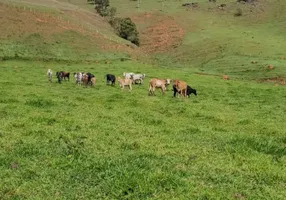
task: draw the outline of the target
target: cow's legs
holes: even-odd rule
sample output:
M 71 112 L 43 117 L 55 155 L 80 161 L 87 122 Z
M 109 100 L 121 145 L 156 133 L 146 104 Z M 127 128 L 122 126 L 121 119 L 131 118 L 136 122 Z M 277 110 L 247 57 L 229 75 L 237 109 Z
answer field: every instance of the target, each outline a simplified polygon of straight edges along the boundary
M 174 91 L 173 97 L 176 97 L 177 90 L 175 88 Z
M 153 87 L 152 88 L 152 92 L 155 97 L 155 93 L 156 87 L 155 86 Z
M 150 85 L 149 88 L 148 95 L 150 96 L 152 92 L 152 87 Z

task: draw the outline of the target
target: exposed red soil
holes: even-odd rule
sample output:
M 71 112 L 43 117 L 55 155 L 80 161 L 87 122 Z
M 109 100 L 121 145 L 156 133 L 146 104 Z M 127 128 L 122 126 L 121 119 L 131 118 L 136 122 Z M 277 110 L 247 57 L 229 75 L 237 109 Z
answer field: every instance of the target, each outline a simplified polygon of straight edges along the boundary
M 184 29 L 177 23 L 173 17 L 172 17 L 157 13 L 146 13 L 141 15 L 133 16 L 132 20 L 136 23 L 139 30 L 140 36 L 140 46 L 143 51 L 149 53 L 163 52 L 175 48 L 179 46 L 183 40 L 185 33 Z

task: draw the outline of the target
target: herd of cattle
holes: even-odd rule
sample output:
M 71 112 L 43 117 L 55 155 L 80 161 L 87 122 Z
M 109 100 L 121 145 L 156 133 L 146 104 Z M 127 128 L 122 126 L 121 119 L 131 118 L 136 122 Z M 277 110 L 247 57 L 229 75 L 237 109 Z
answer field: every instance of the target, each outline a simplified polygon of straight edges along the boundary
M 167 89 L 167 86 L 173 82 L 173 89 L 174 93 L 173 96 L 176 97 L 177 93 L 184 97 L 188 97 L 192 94 L 197 95 L 196 90 L 192 88 L 184 81 L 175 79 L 175 80 L 168 79 L 164 79 L 152 78 L 149 82 L 149 95 L 155 95 L 156 88 L 160 88 L 163 95 Z M 111 74 L 106 74 L 106 84 L 110 85 L 115 86 L 116 80 L 118 81 L 121 89 L 128 87 L 131 92 L 133 84 L 143 84 L 144 80 L 146 76 L 145 74 L 141 74 L 129 73 L 123 72 L 123 78 L 119 77 L 116 79 L 115 75 Z M 95 86 L 96 82 L 96 78 L 93 74 L 89 73 L 80 72 L 73 73 L 75 80 L 76 85 L 83 85 L 86 87 L 91 86 Z M 56 75 L 58 83 L 62 83 L 63 80 L 70 80 L 70 72 L 58 71 Z M 48 69 L 47 74 L 49 82 L 52 82 L 53 73 L 51 69 Z

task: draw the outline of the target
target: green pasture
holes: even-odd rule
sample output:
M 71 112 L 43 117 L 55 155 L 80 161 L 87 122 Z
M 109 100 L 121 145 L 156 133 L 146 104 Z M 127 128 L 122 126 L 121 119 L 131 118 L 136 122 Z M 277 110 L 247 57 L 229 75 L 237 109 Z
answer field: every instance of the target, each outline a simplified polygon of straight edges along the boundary
M 233 80 L 225 81 L 218 77 L 198 75 L 189 68 L 172 69 L 146 65 L 128 61 L 123 62 L 117 61 L 107 65 L 102 63 L 78 64 L 64 62 L 60 63 L 28 61 L 1 61 L 0 66 L 3 75 L 0 81 L 0 199 L 240 199 L 286 199 L 286 148 L 285 126 L 286 98 L 285 87 L 272 84 L 260 84 L 253 81 Z M 155 96 L 148 96 L 148 80 L 153 77 L 178 78 L 186 81 L 198 91 L 198 96 L 192 96 L 188 99 L 172 98 L 171 86 L 163 97 L 158 90 Z M 46 71 L 50 67 L 54 73 L 58 70 L 77 71 L 88 71 L 94 73 L 98 82 L 93 89 L 75 85 L 74 79 L 58 84 L 54 76 L 52 84 L 47 81 Z M 134 85 L 132 92 L 127 90 L 121 91 L 117 82 L 115 87 L 106 86 L 104 75 L 110 73 L 121 76 L 124 71 L 142 72 L 148 75 L 143 85 Z

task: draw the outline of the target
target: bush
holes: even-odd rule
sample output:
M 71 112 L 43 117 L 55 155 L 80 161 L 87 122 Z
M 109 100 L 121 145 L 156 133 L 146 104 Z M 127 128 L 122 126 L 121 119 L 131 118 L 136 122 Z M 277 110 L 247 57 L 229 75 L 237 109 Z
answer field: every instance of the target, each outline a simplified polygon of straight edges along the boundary
M 109 0 L 95 0 L 95 8 L 98 13 L 102 16 L 108 16 L 109 14 L 109 10 L 108 8 L 110 4 L 109 5 Z
M 111 20 L 110 23 L 120 37 L 130 41 L 131 42 L 136 45 L 139 46 L 139 34 L 137 30 L 137 28 L 134 22 L 129 18 L 115 18 Z
M 242 11 L 239 7 L 234 14 L 234 16 L 242 16 Z
M 115 16 L 116 12 L 116 8 L 114 7 L 109 8 L 109 0 L 95 0 L 95 8 L 98 13 L 102 16 L 104 17 L 108 17 L 108 20 L 111 25 L 115 30 L 117 35 L 118 35 L 122 38 L 127 40 L 138 46 L 139 46 L 139 40 L 137 28 L 134 22 L 129 18 L 116 18 Z

